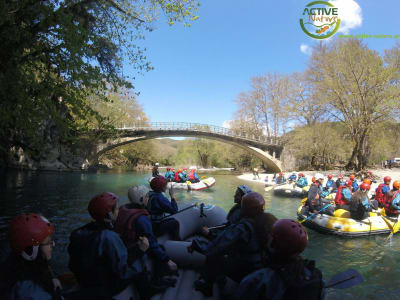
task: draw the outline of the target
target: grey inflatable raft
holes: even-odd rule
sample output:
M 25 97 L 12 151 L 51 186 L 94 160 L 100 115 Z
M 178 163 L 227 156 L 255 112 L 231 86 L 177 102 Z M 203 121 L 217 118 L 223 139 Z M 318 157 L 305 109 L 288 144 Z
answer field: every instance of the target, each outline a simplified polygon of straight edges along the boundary
M 193 238 L 200 238 L 195 234 L 204 226 L 210 227 L 219 225 L 226 222 L 226 213 L 222 208 L 212 205 L 204 205 L 206 206 L 194 207 L 173 216 L 180 224 L 180 236 L 183 241 L 170 241 L 168 236 L 163 236 L 158 239 L 160 244 L 164 246 L 168 255 L 178 266 L 178 273 L 177 282 L 175 287 L 168 288 L 165 292 L 154 296 L 151 300 L 190 300 L 219 299 L 219 290 L 215 284 L 214 289 L 213 297 L 205 298 L 202 293 L 196 291 L 193 287 L 194 281 L 198 279 L 199 275 L 198 271 L 205 262 L 205 256 L 197 252 L 188 253 L 187 248 L 190 245 Z M 117 300 L 141 300 L 133 284 L 118 295 L 113 298 Z M 190 205 L 185 205 L 179 208 L 182 209 Z

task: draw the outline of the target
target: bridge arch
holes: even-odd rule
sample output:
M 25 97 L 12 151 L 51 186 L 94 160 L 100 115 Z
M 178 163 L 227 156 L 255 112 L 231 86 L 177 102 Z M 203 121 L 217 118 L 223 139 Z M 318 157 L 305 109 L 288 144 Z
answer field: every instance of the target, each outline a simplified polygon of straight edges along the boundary
M 192 123 L 153 123 L 137 124 L 128 128 L 124 127 L 118 128 L 119 134 L 119 138 L 110 138 L 97 145 L 97 148 L 90 159 L 91 164 L 96 164 L 100 156 L 108 151 L 121 146 L 140 141 L 164 137 L 169 137 L 173 136 L 203 138 L 215 140 L 233 145 L 247 151 L 252 154 L 261 159 L 264 163 L 271 171 L 276 173 L 282 171 L 282 165 L 279 158 L 283 148 L 279 141 L 270 139 L 253 137 L 235 133 L 228 129 L 221 127 Z

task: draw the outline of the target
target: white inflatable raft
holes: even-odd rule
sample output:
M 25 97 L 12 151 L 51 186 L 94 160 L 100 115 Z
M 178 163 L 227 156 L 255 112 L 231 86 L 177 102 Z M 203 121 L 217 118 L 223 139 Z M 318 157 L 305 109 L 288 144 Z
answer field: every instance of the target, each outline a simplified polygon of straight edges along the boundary
M 273 191 L 275 195 L 291 197 L 296 197 L 301 198 L 306 196 L 308 192 L 309 186 L 302 188 L 298 187 L 295 183 L 289 183 L 287 184 L 279 185 L 273 188 Z
M 180 189 L 198 191 L 211 188 L 216 182 L 215 178 L 211 177 L 208 177 L 208 178 L 200 180 L 200 182 L 194 183 L 189 182 L 191 181 L 181 183 L 173 182 L 169 182 L 168 184 L 168 188 L 172 186 L 175 189 Z M 152 176 L 149 180 L 149 183 L 153 178 Z
M 200 231 L 201 227 L 206 226 L 210 227 L 219 225 L 226 222 L 226 213 L 222 208 L 215 206 L 209 206 L 194 207 L 173 216 L 180 224 L 180 236 L 183 241 L 171 241 L 167 235 L 163 236 L 158 239 L 159 243 L 164 246 L 167 254 L 178 266 L 178 275 L 176 286 L 169 288 L 162 293 L 152 297 L 152 300 L 202 300 L 206 299 L 201 292 L 197 291 L 193 288 L 194 281 L 198 279 L 200 275 L 198 272 L 199 268 L 205 264 L 205 256 L 197 252 L 189 253 L 186 248 L 192 243 L 190 241 L 194 238 L 201 238 L 195 234 Z M 141 300 L 133 284 L 112 299 L 121 300 L 129 299 Z M 214 289 L 213 297 L 207 297 L 208 300 L 219 299 L 219 290 L 215 284 Z M 180 207 L 180 209 L 187 207 L 188 205 Z

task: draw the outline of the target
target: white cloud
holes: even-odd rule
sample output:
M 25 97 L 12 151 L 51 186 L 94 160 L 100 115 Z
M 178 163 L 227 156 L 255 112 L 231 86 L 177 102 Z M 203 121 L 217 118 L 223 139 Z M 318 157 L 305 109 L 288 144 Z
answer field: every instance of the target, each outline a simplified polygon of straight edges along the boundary
M 341 23 L 340 27 L 338 31 L 343 33 L 348 34 L 351 29 L 359 27 L 362 25 L 362 12 L 361 8 L 357 2 L 353 0 L 332 0 L 328 1 L 335 5 L 338 9 L 339 18 L 341 19 Z
M 230 124 L 231 120 L 227 120 L 223 122 L 222 127 L 229 128 L 231 128 Z
M 305 54 L 307 55 L 311 55 L 312 53 L 312 48 L 306 44 L 302 43 L 300 46 L 300 51 Z

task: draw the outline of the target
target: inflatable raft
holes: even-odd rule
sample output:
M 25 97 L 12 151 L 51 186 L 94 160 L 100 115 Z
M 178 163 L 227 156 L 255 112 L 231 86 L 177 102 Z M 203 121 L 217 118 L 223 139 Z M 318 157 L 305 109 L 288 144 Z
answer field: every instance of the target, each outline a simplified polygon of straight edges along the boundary
M 323 233 L 350 237 L 367 236 L 381 234 L 389 234 L 394 225 L 399 221 L 399 218 L 391 218 L 380 216 L 375 213 L 370 213 L 370 217 L 360 221 L 355 220 L 350 218 L 350 215 L 348 211 L 340 210 L 343 212 L 339 218 L 337 211 L 335 213 L 336 216 L 331 216 L 323 214 L 319 214 L 313 218 L 302 223 L 304 225 L 309 228 L 317 231 Z M 303 204 L 298 209 L 297 214 L 299 220 L 306 219 L 308 215 L 303 214 Z
M 175 189 L 180 189 L 197 191 L 211 188 L 216 182 L 215 178 L 211 177 L 208 177 L 208 178 L 200 180 L 200 182 L 194 183 L 189 182 L 191 181 L 181 183 L 173 182 L 169 182 L 168 184 L 168 188 L 172 187 L 171 186 Z M 149 183 L 153 178 L 152 176 L 149 180 Z
M 200 231 L 201 227 L 206 226 L 210 227 L 219 225 L 226 222 L 226 213 L 222 208 L 215 206 L 202 206 L 194 207 L 183 212 L 172 216 L 180 223 L 180 236 L 183 241 L 171 241 L 167 235 L 161 236 L 158 240 L 160 244 L 164 246 L 167 254 L 178 266 L 178 275 L 176 286 L 167 289 L 162 294 L 158 294 L 152 297 L 152 300 L 202 300 L 206 299 L 201 292 L 197 291 L 193 288 L 194 281 L 198 279 L 200 275 L 198 272 L 205 262 L 205 256 L 197 252 L 189 253 L 186 248 L 191 244 L 191 240 L 195 238 L 205 239 L 195 234 Z M 121 300 L 130 299 L 141 300 L 134 286 L 133 284 L 112 299 Z M 207 300 L 219 299 L 219 290 L 215 283 L 213 297 L 207 297 Z M 187 207 L 187 205 L 179 208 L 181 209 Z
M 309 189 L 309 185 L 303 188 L 301 188 L 297 186 L 293 183 L 289 183 L 287 184 L 279 185 L 273 188 L 273 191 L 275 195 L 291 197 L 296 197 L 301 198 L 307 195 Z

